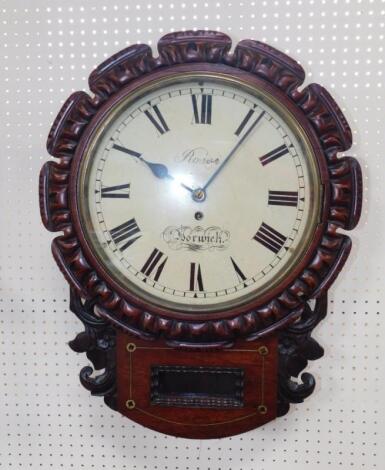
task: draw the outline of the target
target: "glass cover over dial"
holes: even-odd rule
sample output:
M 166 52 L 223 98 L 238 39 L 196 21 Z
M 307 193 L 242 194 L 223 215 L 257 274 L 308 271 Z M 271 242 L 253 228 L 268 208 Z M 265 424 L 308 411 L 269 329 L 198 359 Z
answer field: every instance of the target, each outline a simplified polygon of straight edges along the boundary
M 314 154 L 304 132 L 287 109 L 266 92 L 220 75 L 191 73 L 160 80 L 127 96 L 109 112 L 93 136 L 81 163 L 77 191 L 82 227 L 91 250 L 114 281 L 134 296 L 160 307 L 183 312 L 224 311 L 249 302 L 278 285 L 300 261 L 310 243 L 319 219 L 321 186 Z

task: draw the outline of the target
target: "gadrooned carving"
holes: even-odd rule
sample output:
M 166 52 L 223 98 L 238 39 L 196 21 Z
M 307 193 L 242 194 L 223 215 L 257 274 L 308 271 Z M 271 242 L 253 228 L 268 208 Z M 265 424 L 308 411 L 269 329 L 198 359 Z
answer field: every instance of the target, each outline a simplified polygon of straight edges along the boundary
M 278 371 L 277 416 L 285 415 L 289 410 L 291 403 L 300 403 L 312 393 L 315 387 L 315 378 L 309 373 L 303 373 L 300 378 L 300 382 L 293 381 L 291 377 L 298 377 L 302 370 L 306 368 L 308 360 L 316 360 L 323 356 L 324 350 L 311 335 L 314 328 L 325 316 L 327 311 L 327 295 L 323 294 L 315 303 L 314 308 L 310 307 L 308 303 L 303 304 L 296 321 L 290 326 L 279 333 L 278 350 Z M 80 383 L 95 396 L 103 396 L 106 404 L 116 411 L 116 330 L 111 327 L 110 323 L 96 316 L 94 310 L 95 303 L 82 300 L 75 292 L 71 290 L 70 297 L 70 308 L 82 322 L 84 326 L 84 331 L 80 333 L 69 343 L 71 348 L 76 352 L 85 352 L 94 367 L 86 366 L 80 372 Z M 93 373 L 102 369 L 103 372 L 92 377 Z M 198 406 L 199 399 L 196 405 L 189 403 L 189 406 Z M 209 407 L 206 402 L 204 407 Z
M 81 92 L 74 93 L 63 106 L 52 127 L 47 144 L 48 152 L 57 159 L 43 165 L 40 180 L 40 203 L 42 219 L 47 230 L 64 232 L 53 241 L 52 250 L 58 265 L 76 293 L 94 303 L 99 316 L 109 323 L 142 337 L 164 337 L 170 341 L 187 343 L 215 341 L 230 342 L 236 337 L 256 338 L 272 332 L 299 318 L 307 300 L 324 294 L 340 271 L 350 251 L 351 241 L 346 235 L 339 233 L 339 229 L 351 230 L 358 223 L 361 207 L 362 181 L 360 168 L 356 160 L 350 157 L 338 158 L 338 153 L 347 150 L 351 145 L 351 132 L 342 112 L 326 90 L 318 85 L 312 84 L 299 91 L 305 75 L 300 65 L 284 54 L 265 44 L 250 40 L 241 41 L 231 54 L 231 39 L 224 34 L 212 31 L 188 31 L 165 35 L 158 43 L 159 57 L 153 57 L 151 50 L 147 45 L 134 45 L 116 54 L 98 67 L 90 76 L 89 83 L 94 96 Z M 222 319 L 203 321 L 183 320 L 134 305 L 116 291 L 99 275 L 86 257 L 75 228 L 69 205 L 69 185 L 74 154 L 84 132 L 101 106 L 134 80 L 175 65 L 188 63 L 222 64 L 229 71 L 244 70 L 269 83 L 299 108 L 318 136 L 327 170 L 324 176 L 325 188 L 329 195 L 325 202 L 324 211 L 326 215 L 320 243 L 314 247 L 311 260 L 290 285 L 264 304 L 253 310 Z

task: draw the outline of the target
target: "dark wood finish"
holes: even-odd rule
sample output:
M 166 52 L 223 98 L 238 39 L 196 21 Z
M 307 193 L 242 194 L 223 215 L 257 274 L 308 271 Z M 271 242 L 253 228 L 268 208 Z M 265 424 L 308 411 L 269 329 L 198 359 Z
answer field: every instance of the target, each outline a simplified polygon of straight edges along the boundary
M 256 427 L 277 416 L 282 416 L 288 412 L 290 403 L 300 403 L 313 392 L 315 385 L 314 377 L 308 373 L 303 373 L 298 381 L 293 381 L 291 377 L 297 377 L 307 365 L 308 360 L 314 360 L 323 356 L 323 348 L 310 336 L 313 329 L 326 314 L 327 306 L 326 294 L 317 300 L 313 310 L 306 304 L 295 324 L 264 340 L 248 342 L 240 341 L 231 348 L 224 348 L 222 344 L 195 345 L 191 342 L 175 348 L 172 342 L 156 341 L 144 341 L 122 332 L 118 333 L 118 347 L 116 347 L 117 330 L 94 313 L 95 303 L 83 300 L 72 290 L 70 308 L 84 324 L 85 330 L 70 342 L 70 347 L 77 352 L 86 352 L 94 367 L 84 367 L 80 373 L 80 380 L 83 386 L 94 395 L 103 397 L 108 406 L 144 425 L 163 432 L 180 436 L 206 438 L 234 435 Z M 252 360 L 253 352 L 251 357 L 245 357 L 246 349 L 258 350 L 262 346 L 267 346 L 271 354 L 270 342 L 274 342 L 274 367 L 266 372 L 266 377 L 269 388 L 267 402 L 271 404 L 270 413 L 265 413 L 265 408 L 259 408 L 259 413 L 244 419 L 236 425 L 232 424 L 223 429 L 222 424 L 217 427 L 198 425 L 194 428 L 174 424 L 171 428 L 166 421 L 162 421 L 163 413 L 148 416 L 145 411 L 152 408 L 151 403 L 152 381 L 151 366 L 163 364 L 157 347 L 161 347 L 169 362 L 181 365 L 181 351 L 188 364 L 195 366 L 213 364 L 217 367 L 222 364 L 227 368 L 232 365 L 238 370 L 242 363 L 233 354 L 230 361 L 227 354 L 235 349 L 242 349 L 243 360 Z M 147 367 L 142 358 L 138 368 L 129 370 L 131 365 L 127 361 L 127 347 L 129 343 L 142 346 L 147 352 Z M 135 393 L 144 401 L 146 409 L 134 411 L 134 403 L 128 405 L 133 407 L 127 409 L 127 401 L 135 398 L 126 394 L 133 376 L 135 381 Z M 195 407 L 191 406 L 188 414 L 191 421 L 202 419 L 202 410 L 195 415 Z M 215 423 L 221 418 L 221 413 L 210 412 Z M 247 376 L 244 380 L 244 385 L 251 391 Z M 170 411 L 176 408 L 171 408 L 164 414 L 174 416 Z M 251 400 L 257 399 L 255 394 L 249 396 Z M 183 418 L 183 412 L 179 410 L 177 414 Z M 99 374 L 92 374 L 95 371 L 104 370 Z M 255 403 L 251 401 L 248 406 L 253 407 Z M 120 399 L 118 407 L 118 388 Z
M 252 338 L 267 334 L 293 320 L 293 311 L 302 305 L 305 300 L 319 296 L 328 289 L 344 264 L 351 247 L 351 241 L 346 235 L 338 233 L 338 229 L 352 229 L 358 221 L 361 205 L 361 175 L 358 163 L 351 157 L 337 158 L 338 152 L 346 150 L 351 144 L 351 132 L 341 111 L 325 89 L 317 85 L 310 85 L 301 91 L 297 89 L 304 79 L 304 72 L 296 62 L 267 45 L 254 41 L 241 41 L 230 55 L 230 38 L 220 33 L 199 31 L 169 34 L 159 41 L 159 58 L 152 58 L 149 47 L 141 45 L 132 46 L 111 58 L 96 69 L 90 77 L 90 86 L 95 95 L 94 99 L 82 92 L 74 93 L 64 105 L 51 130 L 47 145 L 49 151 L 59 162 L 48 162 L 42 169 L 40 183 L 40 202 L 43 222 L 50 231 L 64 231 L 63 235 L 53 241 L 53 255 L 73 289 L 86 298 L 98 298 L 98 313 L 124 330 L 145 337 L 164 337 L 175 341 L 188 342 L 230 341 L 237 336 Z M 136 87 L 165 76 L 186 70 L 219 71 L 236 76 L 254 86 L 261 87 L 275 96 L 292 112 L 309 137 L 317 156 L 324 185 L 323 215 L 322 222 L 304 259 L 284 282 L 266 295 L 241 308 L 212 314 L 200 314 L 199 321 L 183 312 L 168 311 L 137 298 L 117 285 L 97 261 L 85 240 L 79 221 L 76 200 L 77 169 L 88 139 L 109 108 Z
M 338 153 L 350 148 L 352 140 L 351 131 L 340 109 L 326 90 L 315 83 L 299 90 L 305 76 L 302 67 L 288 56 L 265 44 L 250 40 L 240 41 L 231 53 L 231 40 L 226 34 L 211 31 L 189 31 L 167 34 L 158 43 L 159 56 L 154 58 L 148 45 L 134 45 L 116 54 L 102 64 L 90 75 L 89 84 L 94 96 L 78 91 L 66 101 L 54 122 L 47 143 L 48 152 L 57 159 L 43 165 L 40 177 L 40 204 L 42 220 L 48 230 L 62 233 L 52 243 L 53 255 L 72 289 L 71 308 L 86 326 L 70 345 L 76 351 L 85 352 L 96 370 L 104 369 L 100 375 L 92 377 L 92 367 L 84 368 L 80 375 L 82 384 L 93 394 L 104 396 L 106 403 L 134 420 L 154 429 L 180 436 L 206 438 L 236 434 L 253 428 L 287 412 L 290 404 L 303 401 L 314 390 L 315 380 L 310 374 L 303 373 L 298 383 L 293 381 L 307 365 L 307 361 L 321 357 L 324 351 L 310 335 L 313 329 L 326 314 L 326 293 L 345 262 L 351 247 L 351 240 L 339 229 L 350 230 L 356 226 L 360 215 L 362 198 L 362 178 L 358 162 L 350 157 L 338 158 Z M 229 311 L 199 314 L 199 318 L 185 312 L 167 310 L 146 302 L 121 288 L 102 267 L 88 245 L 80 224 L 76 196 L 79 166 L 90 139 L 109 109 L 137 88 L 186 71 L 223 73 L 262 90 L 277 99 L 292 114 L 308 137 L 315 153 L 324 190 L 323 194 L 321 222 L 306 254 L 287 278 L 268 293 L 239 308 Z M 245 385 L 245 407 L 234 409 L 167 408 L 158 406 L 154 416 L 150 399 L 150 367 L 156 357 L 170 365 L 178 358 L 177 365 L 238 367 L 243 360 L 247 378 Z M 268 409 L 265 414 L 254 414 L 257 406 L 256 381 L 262 366 L 241 350 L 255 349 L 266 344 L 270 352 L 267 364 Z M 128 341 L 140 346 L 143 358 L 142 367 L 134 366 L 136 403 L 130 410 L 126 405 L 129 374 L 127 356 L 126 346 Z M 233 421 L 235 416 L 241 417 L 246 408 L 254 411 L 251 417 Z M 317 298 L 314 309 L 309 308 L 308 301 Z M 157 347 L 162 347 L 161 353 L 155 353 Z M 224 421 L 220 426 L 214 425 L 220 420 Z
M 276 88 L 254 76 L 241 70 L 231 68 L 222 64 L 197 64 L 179 64 L 147 74 L 126 86 L 108 100 L 96 114 L 82 136 L 71 164 L 71 172 L 69 176 L 69 209 L 74 230 L 79 241 L 79 246 L 65 253 L 54 250 L 55 257 L 69 278 L 74 275 L 74 269 L 68 269 L 68 262 L 78 261 L 84 266 L 89 264 L 98 278 L 97 284 L 92 288 L 99 288 L 99 280 L 103 280 L 112 289 L 105 292 L 108 296 L 112 293 L 128 303 L 121 303 L 111 318 L 111 305 L 104 309 L 103 302 L 99 301 L 99 314 L 107 316 L 129 332 L 151 334 L 155 337 L 163 335 L 171 339 L 186 341 L 212 341 L 216 336 L 218 340 L 228 340 L 240 334 L 245 337 L 255 331 L 269 333 L 273 324 L 279 316 L 278 328 L 291 318 L 284 318 L 295 306 L 299 306 L 304 295 L 302 291 L 297 294 L 295 283 L 290 291 L 286 292 L 311 261 L 321 241 L 327 223 L 328 212 L 324 209 L 321 222 L 315 233 L 312 243 L 302 260 L 282 283 L 264 295 L 254 299 L 248 304 L 227 311 L 211 313 L 199 312 L 199 319 L 197 323 L 195 314 L 190 315 L 184 311 L 171 311 L 145 301 L 124 289 L 113 279 L 96 258 L 93 251 L 88 244 L 80 222 L 77 200 L 77 177 L 81 160 L 93 134 L 112 106 L 118 103 L 128 94 L 140 86 L 183 72 L 214 72 L 227 73 L 248 84 L 264 90 L 274 96 L 280 93 Z M 328 170 L 317 136 L 299 110 L 286 96 L 282 95 L 280 99 L 305 130 L 317 157 L 322 182 L 324 186 L 324 208 L 329 207 L 330 194 Z M 91 274 L 82 271 L 78 273 L 72 284 L 77 284 L 80 276 Z M 213 320 L 212 324 L 206 323 L 202 329 L 202 321 Z M 256 309 L 262 306 L 263 312 L 262 316 Z M 265 312 L 266 307 L 271 315 Z M 273 304 L 268 302 L 274 298 Z M 134 307 L 141 310 L 133 311 Z M 93 290 L 90 295 L 96 295 Z M 244 313 L 248 315 L 246 321 Z
M 89 366 L 84 367 L 80 373 L 80 380 L 83 386 L 95 396 L 103 396 L 106 404 L 113 409 L 117 409 L 116 398 L 116 330 L 108 323 L 94 314 L 95 301 L 83 301 L 72 289 L 70 292 L 70 309 L 82 322 L 85 328 L 83 332 L 79 333 L 74 340 L 70 341 L 69 346 L 76 352 L 86 352 L 87 358 L 91 361 L 93 368 Z M 94 371 L 104 370 L 98 375 L 92 376 Z
M 279 359 L 278 372 L 278 387 L 277 416 L 281 416 L 287 413 L 289 410 L 290 403 L 300 403 L 312 393 L 315 387 L 315 378 L 310 374 L 305 372 L 300 377 L 300 381 L 293 381 L 292 377 L 298 377 L 302 370 L 306 368 L 309 360 L 316 360 L 323 356 L 324 352 L 323 348 L 311 336 L 312 331 L 322 319 L 326 316 L 327 310 L 327 294 L 324 294 L 317 299 L 313 310 L 308 304 L 305 303 L 300 319 L 279 333 L 278 352 Z
M 250 430 L 275 418 L 277 413 L 277 338 L 274 334 L 261 341 L 249 342 L 237 341 L 232 348 L 191 351 L 190 349 L 170 347 L 164 340 L 146 341 L 118 331 L 117 336 L 117 402 L 118 410 L 131 419 L 152 429 L 165 433 L 188 438 L 215 438 L 233 435 Z M 241 369 L 244 375 L 243 396 L 243 406 L 223 406 L 220 401 L 214 399 L 204 406 L 197 407 L 191 404 L 184 406 L 160 406 L 151 402 L 152 379 L 151 370 L 153 366 L 165 366 L 198 367 L 204 368 L 215 367 L 223 371 L 227 368 Z M 198 401 L 200 396 L 195 395 Z

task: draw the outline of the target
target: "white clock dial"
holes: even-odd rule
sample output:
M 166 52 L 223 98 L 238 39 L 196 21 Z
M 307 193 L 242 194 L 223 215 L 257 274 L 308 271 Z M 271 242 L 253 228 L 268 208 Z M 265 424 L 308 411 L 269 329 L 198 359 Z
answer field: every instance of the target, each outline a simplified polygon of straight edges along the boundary
M 268 95 L 222 77 L 197 74 L 163 82 L 130 97 L 113 110 L 93 139 L 82 165 L 78 192 L 83 226 L 91 248 L 115 281 L 130 292 L 158 306 L 181 311 L 214 311 L 230 309 L 266 292 L 281 282 L 304 254 L 317 225 L 320 195 L 320 184 L 314 155 L 304 135 L 287 112 Z

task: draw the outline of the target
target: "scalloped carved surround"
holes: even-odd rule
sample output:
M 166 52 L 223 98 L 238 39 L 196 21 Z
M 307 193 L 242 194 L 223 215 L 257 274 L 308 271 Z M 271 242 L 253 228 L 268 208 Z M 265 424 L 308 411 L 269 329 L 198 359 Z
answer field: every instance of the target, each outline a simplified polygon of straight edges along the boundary
M 326 313 L 326 293 L 341 269 L 351 249 L 351 238 L 339 233 L 339 229 L 350 230 L 356 226 L 360 216 L 362 195 L 362 179 L 358 162 L 350 157 L 338 158 L 338 153 L 350 148 L 352 141 L 351 131 L 340 109 L 326 90 L 317 84 L 311 84 L 299 92 L 298 87 L 304 82 L 305 73 L 301 66 L 291 58 L 261 42 L 246 40 L 239 42 L 230 54 L 231 40 L 226 34 L 212 31 L 189 31 L 168 34 L 158 41 L 159 56 L 154 58 L 148 45 L 134 45 L 116 54 L 99 66 L 89 77 L 89 86 L 94 96 L 78 91 L 68 98 L 55 120 L 48 138 L 47 150 L 56 160 L 43 165 L 40 178 L 40 204 L 42 220 L 48 230 L 63 233 L 53 240 L 52 252 L 72 291 L 72 309 L 86 325 L 86 331 L 77 337 L 70 346 L 77 351 L 88 351 L 88 356 L 96 368 L 107 368 L 104 375 L 96 379 L 90 379 L 90 370 L 81 372 L 82 383 L 94 393 L 105 395 L 110 407 L 115 402 L 116 390 L 115 381 L 116 367 L 114 352 L 116 331 L 144 339 L 161 340 L 174 347 L 206 347 L 210 345 L 216 348 L 230 347 L 235 340 L 260 340 L 274 335 L 278 336 L 279 375 L 277 415 L 284 414 L 288 409 L 288 403 L 301 401 L 314 390 L 314 379 L 308 374 L 303 374 L 303 384 L 296 385 L 289 378 L 297 375 L 306 365 L 307 359 L 316 359 L 322 355 L 322 348 L 310 337 L 311 331 Z M 199 67 L 209 71 L 211 66 L 221 67 L 225 73 L 247 73 L 274 88 L 278 97 L 299 109 L 319 141 L 322 159 L 324 189 L 323 224 L 318 243 L 313 244 L 310 260 L 298 276 L 290 280 L 289 285 L 264 303 L 246 311 L 204 321 L 174 317 L 168 313 L 136 306 L 100 276 L 88 258 L 79 238 L 75 213 L 71 208 L 71 178 L 74 178 L 73 159 L 83 136 L 97 112 L 113 100 L 126 88 L 177 66 L 182 67 Z M 314 297 L 319 300 L 312 311 L 306 302 Z

